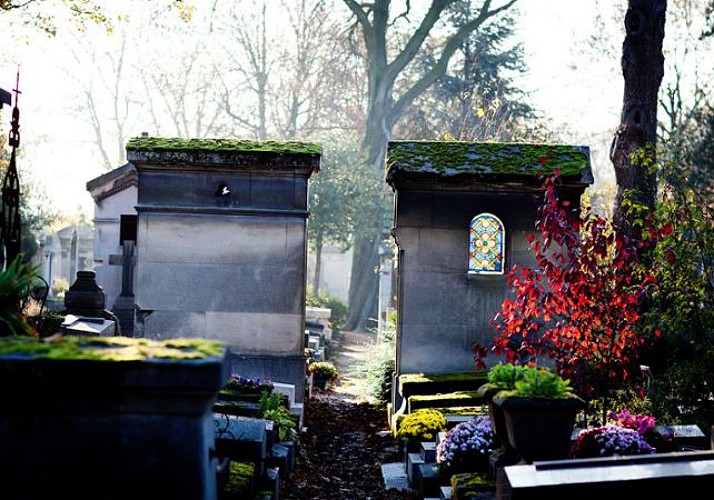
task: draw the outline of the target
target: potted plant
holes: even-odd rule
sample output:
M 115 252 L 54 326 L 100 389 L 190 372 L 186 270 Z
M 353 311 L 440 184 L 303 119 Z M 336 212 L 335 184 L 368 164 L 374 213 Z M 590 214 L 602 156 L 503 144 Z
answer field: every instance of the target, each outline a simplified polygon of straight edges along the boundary
M 272 394 L 274 387 L 273 382 L 266 379 L 246 377 L 233 373 L 228 381 L 219 392 L 219 399 L 232 400 L 243 400 L 258 401 L 261 397 L 262 393 Z
M 487 472 L 489 464 L 489 457 L 494 448 L 495 437 L 491 425 L 491 419 L 486 416 L 478 416 L 471 420 L 459 423 L 448 431 L 444 439 L 439 442 L 436 448 L 436 461 L 440 470 L 450 475 L 463 472 Z
M 322 389 L 326 389 L 329 383 L 333 382 L 338 378 L 339 373 L 336 367 L 332 362 L 326 361 L 316 361 L 308 364 L 308 373 L 312 374 L 313 381 L 313 385 Z
M 486 400 L 495 442 L 494 451 L 490 457 L 494 467 L 516 464 L 519 458 L 509 443 L 503 410 L 500 405 L 496 405 L 493 400 L 494 396 L 502 391 L 511 391 L 515 389 L 515 385 L 518 380 L 522 379 L 527 367 L 510 363 L 498 363 L 491 368 L 487 375 L 488 382 L 480 387 L 476 392 Z
M 609 456 L 615 456 L 638 455 L 656 453 L 655 449 L 649 445 L 643 436 L 634 429 L 622 427 L 612 424 L 594 428 L 581 430 L 572 446 L 572 458 L 593 458 Z
M 439 432 L 445 431 L 447 426 L 446 418 L 442 412 L 436 409 L 427 408 L 423 408 L 414 411 L 406 415 L 399 423 L 395 433 L 395 437 L 403 442 L 407 453 L 419 451 L 419 446 L 422 441 L 434 440 Z
M 569 458 L 571 439 L 577 414 L 585 408 L 586 402 L 574 393 L 570 386 L 570 381 L 563 378 L 550 369 L 529 366 L 524 368 L 521 378 L 515 382 L 515 389 L 497 392 L 492 401 L 502 409 L 509 443 L 521 457 L 521 462 L 530 463 L 536 460 L 552 460 Z

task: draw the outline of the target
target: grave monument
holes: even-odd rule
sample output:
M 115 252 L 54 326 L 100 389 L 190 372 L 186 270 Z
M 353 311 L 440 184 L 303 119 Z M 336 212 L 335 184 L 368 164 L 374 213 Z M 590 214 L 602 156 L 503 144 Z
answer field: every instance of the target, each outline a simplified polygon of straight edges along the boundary
M 542 182 L 537 174 L 561 171 L 561 197 L 570 201 L 572 210 L 578 214 L 582 192 L 593 182 L 588 147 L 540 144 L 406 141 L 393 141 L 388 144 L 386 180 L 395 193 L 394 236 L 398 248 L 397 281 L 398 312 L 396 374 L 474 372 L 472 343 L 477 342 L 487 345 L 494 334 L 489 322 L 499 310 L 506 293 L 507 271 L 515 264 L 534 263 L 525 233 L 533 231 Z M 394 407 L 399 407 L 401 401 L 393 400 Z
M 232 372 L 248 377 L 259 377 L 296 385 L 296 402 L 303 401 L 305 377 L 304 337 L 305 311 L 307 198 L 309 177 L 320 168 L 320 147 L 309 143 L 137 137 L 127 143 L 127 157 L 138 173 L 138 190 L 135 276 L 133 290 L 136 307 L 135 335 L 155 339 L 194 337 L 224 341 L 229 346 Z

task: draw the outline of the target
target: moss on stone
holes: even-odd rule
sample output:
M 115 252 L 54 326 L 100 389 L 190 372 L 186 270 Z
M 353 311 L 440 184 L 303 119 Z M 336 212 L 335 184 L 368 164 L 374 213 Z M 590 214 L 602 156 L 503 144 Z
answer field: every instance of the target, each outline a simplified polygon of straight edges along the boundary
M 451 407 L 443 408 L 441 410 L 447 417 L 480 416 L 488 416 L 488 410 L 487 406 L 483 405 L 481 406 Z
M 38 339 L 31 337 L 0 337 L 0 355 L 41 359 L 73 360 L 122 361 L 138 361 L 150 359 L 181 360 L 201 359 L 209 357 L 222 357 L 226 347 L 221 342 L 202 339 L 176 339 L 160 341 L 122 337 L 60 337 L 51 341 Z
M 203 153 L 220 152 L 249 152 L 291 154 L 321 154 L 321 146 L 312 143 L 291 141 L 256 141 L 233 139 L 196 139 L 174 138 L 136 137 L 129 140 L 126 147 L 127 151 L 165 152 L 199 152 Z
M 494 491 L 496 486 L 494 481 L 488 478 L 487 473 L 458 473 L 452 475 L 450 480 L 452 491 L 455 495 L 454 498 L 464 499 L 488 491 Z
M 436 402 L 446 400 L 461 400 L 459 399 L 468 400 L 472 400 L 470 399 L 478 400 L 482 399 L 476 391 L 455 391 L 457 392 L 435 394 L 431 395 L 418 395 L 410 396 L 410 401 L 434 401 Z
M 440 373 L 410 373 L 400 375 L 398 381 L 400 394 L 404 395 L 406 386 L 415 384 L 434 385 L 438 384 L 440 385 L 452 383 L 462 383 L 472 381 L 476 387 L 487 381 L 487 372 L 466 371 L 468 372 Z M 410 391 L 413 393 L 418 391 Z
M 254 486 L 255 464 L 251 462 L 231 462 L 229 468 L 229 475 L 227 483 L 224 488 L 224 492 L 228 499 L 242 499 L 249 498 Z
M 550 144 L 444 141 L 390 141 L 387 154 L 388 181 L 400 173 L 411 174 L 428 174 L 444 177 L 467 175 L 488 177 L 497 176 L 534 176 L 540 173 L 550 174 L 556 169 L 560 170 L 563 177 L 580 176 L 582 171 L 590 165 L 589 148 L 581 146 Z

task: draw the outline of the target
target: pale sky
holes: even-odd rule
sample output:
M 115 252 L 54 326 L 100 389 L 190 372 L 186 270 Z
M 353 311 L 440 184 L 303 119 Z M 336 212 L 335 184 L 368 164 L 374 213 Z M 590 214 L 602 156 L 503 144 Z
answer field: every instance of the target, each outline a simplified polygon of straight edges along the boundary
M 614 11 L 624 8 L 626 1 L 521 0 L 519 4 L 524 15 L 520 25 L 520 33 L 524 40 L 526 55 L 525 60 L 530 69 L 524 84 L 532 93 L 532 102 L 564 130 L 569 142 L 591 146 L 596 164 L 596 178 L 610 176 L 606 151 L 612 132 L 618 125 L 622 94 L 622 77 L 619 71 L 619 52 L 615 58 L 584 56 L 581 51 L 589 45 L 585 38 L 593 29 L 594 8 L 597 3 Z M 91 217 L 92 201 L 85 187 L 87 182 L 103 172 L 93 159 L 92 136 L 87 126 L 78 122 L 65 111 L 71 100 L 71 83 L 66 71 L 87 71 L 73 66 L 63 46 L 54 39 L 36 35 L 31 46 L 5 41 L 5 61 L 0 60 L 0 87 L 11 90 L 14 86 L 17 63 L 21 63 L 21 137 L 25 155 L 18 160 L 20 170 L 27 168 L 42 182 L 56 207 L 65 212 L 76 212 L 79 208 Z M 6 108 L 2 114 L 2 130 L 6 133 L 9 128 L 10 111 Z M 617 34 L 615 46 L 621 46 L 621 35 Z M 622 30 L 616 26 L 613 30 L 618 33 Z

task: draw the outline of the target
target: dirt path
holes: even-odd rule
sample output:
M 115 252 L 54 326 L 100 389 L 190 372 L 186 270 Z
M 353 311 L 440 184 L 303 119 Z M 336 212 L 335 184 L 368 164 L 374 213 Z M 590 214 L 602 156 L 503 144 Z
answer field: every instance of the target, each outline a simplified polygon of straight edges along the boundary
M 305 424 L 308 430 L 301 435 L 296 468 L 283 487 L 284 500 L 310 499 L 315 500 L 414 500 L 414 493 L 385 489 L 380 465 L 398 460 L 398 444 L 389 431 L 386 408 L 369 400 L 365 388 L 365 382 L 354 369 L 367 358 L 372 335 L 346 332 L 340 335 L 339 344 L 330 357 L 341 373 L 334 387 L 324 391 L 315 390 L 305 408 Z
M 369 345 L 374 342 L 374 334 L 370 334 L 351 332 L 342 332 L 339 336 L 339 344 L 332 355 L 332 359 L 340 373 L 336 384 L 332 387 L 332 391 L 344 401 L 355 402 L 375 402 L 367 395 L 366 380 L 355 370 L 360 364 L 364 363 L 369 354 Z

